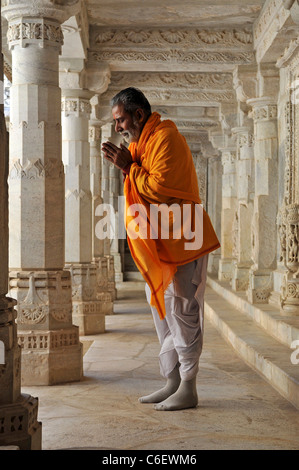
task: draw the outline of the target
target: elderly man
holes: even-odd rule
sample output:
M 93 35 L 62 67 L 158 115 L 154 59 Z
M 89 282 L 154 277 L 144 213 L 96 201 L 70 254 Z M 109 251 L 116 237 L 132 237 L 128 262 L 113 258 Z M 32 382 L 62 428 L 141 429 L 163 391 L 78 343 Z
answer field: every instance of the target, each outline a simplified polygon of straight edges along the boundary
M 151 111 L 151 106 L 142 92 L 134 88 L 127 88 L 116 95 L 112 100 L 112 112 L 115 123 L 115 130 L 123 136 L 129 147 L 121 144 L 119 148 L 111 142 L 104 143 L 102 147 L 105 158 L 121 170 L 125 176 L 124 185 L 124 193 L 126 201 L 126 226 L 128 242 L 132 256 L 146 283 L 146 295 L 151 308 L 155 325 L 161 348 L 159 357 L 161 374 L 166 380 L 165 386 L 159 390 L 139 399 L 143 403 L 153 403 L 156 410 L 175 410 L 196 407 L 198 403 L 196 387 L 196 379 L 203 338 L 203 313 L 208 253 L 217 249 L 220 245 L 207 213 L 202 209 L 196 174 L 191 153 L 185 139 L 171 120 L 162 121 L 159 114 Z M 133 217 L 136 206 L 139 211 L 139 234 Z M 165 236 L 165 227 L 166 219 L 168 227 L 167 236 Z

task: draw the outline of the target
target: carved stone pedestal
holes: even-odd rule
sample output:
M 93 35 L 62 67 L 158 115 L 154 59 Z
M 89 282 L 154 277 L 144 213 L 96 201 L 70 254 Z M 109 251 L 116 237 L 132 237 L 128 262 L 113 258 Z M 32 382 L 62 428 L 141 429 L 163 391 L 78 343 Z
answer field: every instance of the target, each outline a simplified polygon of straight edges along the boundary
M 243 291 L 247 290 L 249 282 L 249 270 L 250 266 L 248 265 L 242 265 L 237 262 L 238 261 L 233 261 L 232 268 L 232 289 L 235 291 Z
M 37 421 L 38 405 L 38 399 L 28 395 L 20 395 L 18 399 L 13 403 L 2 406 L 0 405 L 0 446 L 16 446 L 21 450 L 41 450 L 41 423 Z
M 107 260 L 107 264 L 108 282 L 108 290 L 111 295 L 112 300 L 115 300 L 117 297 L 117 290 L 115 286 L 115 274 L 114 263 L 114 259 L 113 255 L 105 255 L 105 256 Z
M 289 273 L 285 275 L 285 277 L 281 289 L 281 306 L 280 310 L 282 314 L 289 314 L 299 316 L 299 279 L 294 277 Z
M 272 277 L 272 271 L 267 269 L 263 270 L 258 270 L 252 267 L 249 271 L 249 281 L 247 294 L 249 303 L 268 303 L 269 297 L 273 288 Z
M 218 277 L 220 281 L 231 281 L 232 277 L 232 264 L 233 260 L 230 258 L 220 258 L 219 263 Z
M 72 282 L 73 323 L 79 327 L 79 335 L 85 335 L 96 334 L 105 332 L 105 317 L 107 305 L 100 300 L 97 300 L 97 267 L 95 263 L 74 263 L 66 265 L 66 269 L 70 270 Z
M 18 324 L 18 340 L 22 350 L 22 385 L 50 385 L 67 382 L 78 381 L 82 378 L 82 346 L 79 340 L 79 332 L 77 326 L 72 325 L 72 308 L 70 291 L 71 287 L 70 274 L 66 271 L 37 271 L 33 272 L 23 271 L 11 271 L 10 276 L 10 293 L 17 300 Z
M 0 341 L 3 346 L 2 352 L 4 357 L 1 357 L 0 366 L 0 446 L 6 446 L 13 445 L 18 447 L 22 450 L 41 450 L 41 423 L 37 421 L 38 407 L 38 399 L 27 395 L 21 395 L 21 350 L 17 343 L 16 322 L 15 324 L 16 312 L 14 308 L 16 301 L 7 297 L 0 297 Z
M 102 257 L 95 258 L 94 261 L 97 267 L 97 300 L 101 300 L 103 310 L 107 316 L 113 313 L 113 305 L 112 296 L 108 288 L 109 283 L 108 279 L 108 275 L 107 258 L 104 256 L 100 256 Z

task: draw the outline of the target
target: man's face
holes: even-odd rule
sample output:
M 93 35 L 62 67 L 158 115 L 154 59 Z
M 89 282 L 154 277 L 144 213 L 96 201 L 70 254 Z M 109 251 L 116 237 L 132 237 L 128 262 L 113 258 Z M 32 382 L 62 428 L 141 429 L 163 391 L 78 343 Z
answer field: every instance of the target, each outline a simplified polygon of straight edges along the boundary
M 115 131 L 123 136 L 127 143 L 138 142 L 141 133 L 142 127 L 141 123 L 138 121 L 137 117 L 135 118 L 128 113 L 124 111 L 124 106 L 121 104 L 113 107 L 112 110 L 113 118 L 115 122 Z

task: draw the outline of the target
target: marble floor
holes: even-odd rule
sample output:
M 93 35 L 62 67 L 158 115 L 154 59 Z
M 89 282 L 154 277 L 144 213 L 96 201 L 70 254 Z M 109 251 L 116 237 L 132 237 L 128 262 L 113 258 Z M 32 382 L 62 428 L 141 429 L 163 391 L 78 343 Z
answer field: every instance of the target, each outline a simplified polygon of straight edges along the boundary
M 245 450 L 287 450 L 298 449 L 299 439 L 298 411 L 275 391 L 269 384 L 242 361 L 208 321 L 205 322 L 205 332 L 204 345 L 197 382 L 199 404 L 196 409 L 176 411 L 156 411 L 151 404 L 140 404 L 137 398 L 160 388 L 164 383 L 159 373 L 158 357 L 159 347 L 149 309 L 145 300 L 143 283 L 127 282 L 118 285 L 118 298 L 115 303 L 115 314 L 106 318 L 106 333 L 101 335 L 81 337 L 84 348 L 84 377 L 81 382 L 48 387 L 26 387 L 21 390 L 39 398 L 39 419 L 42 423 L 43 450 L 75 449 L 116 450 Z

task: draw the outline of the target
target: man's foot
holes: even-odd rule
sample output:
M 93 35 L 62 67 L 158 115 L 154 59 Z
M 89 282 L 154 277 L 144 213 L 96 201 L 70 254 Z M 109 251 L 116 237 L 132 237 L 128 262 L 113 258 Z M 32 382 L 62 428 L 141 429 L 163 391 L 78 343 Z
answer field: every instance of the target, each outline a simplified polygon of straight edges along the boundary
M 179 366 L 177 365 L 171 373 L 167 379 L 166 385 L 161 389 L 149 395 L 138 398 L 141 403 L 157 403 L 161 402 L 165 400 L 172 395 L 178 390 L 181 380 L 179 372 Z
M 198 398 L 196 388 L 196 378 L 189 381 L 182 381 L 177 391 L 172 395 L 163 401 L 154 405 L 154 409 L 161 411 L 167 411 L 180 410 L 190 408 L 195 408 L 198 403 Z

